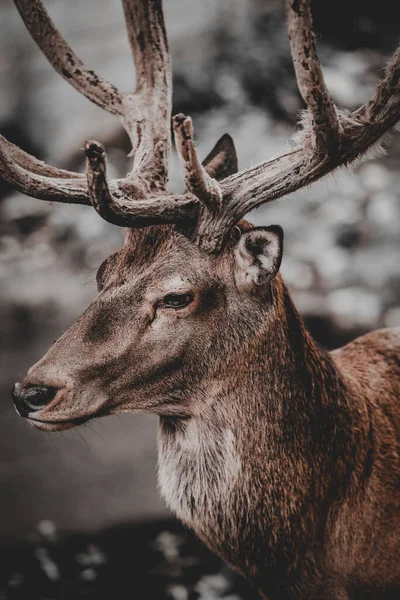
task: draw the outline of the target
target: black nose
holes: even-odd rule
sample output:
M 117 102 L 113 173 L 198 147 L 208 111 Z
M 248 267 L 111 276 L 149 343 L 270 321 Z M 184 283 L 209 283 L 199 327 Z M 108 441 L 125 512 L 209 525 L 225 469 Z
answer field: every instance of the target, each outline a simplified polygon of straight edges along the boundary
M 13 388 L 12 393 L 15 407 L 17 411 L 21 416 L 26 417 L 29 413 L 37 411 L 45 407 L 55 396 L 58 390 L 58 388 L 41 385 L 36 385 L 24 387 L 21 383 L 16 383 Z

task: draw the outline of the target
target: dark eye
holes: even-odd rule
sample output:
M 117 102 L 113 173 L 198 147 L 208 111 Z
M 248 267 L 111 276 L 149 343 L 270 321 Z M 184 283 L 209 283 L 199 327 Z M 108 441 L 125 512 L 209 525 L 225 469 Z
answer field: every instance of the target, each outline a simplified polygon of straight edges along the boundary
M 177 309 L 185 307 L 192 302 L 193 298 L 192 294 L 170 294 L 165 296 L 161 302 L 161 306 L 165 308 L 172 308 Z

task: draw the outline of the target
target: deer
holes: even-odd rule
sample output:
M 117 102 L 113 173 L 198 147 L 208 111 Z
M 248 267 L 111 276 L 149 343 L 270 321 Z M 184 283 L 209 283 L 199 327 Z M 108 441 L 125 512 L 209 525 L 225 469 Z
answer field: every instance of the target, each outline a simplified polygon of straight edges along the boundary
M 272 600 L 398 598 L 400 587 L 400 328 L 376 330 L 331 353 L 319 347 L 308 333 L 280 273 L 284 235 L 280 225 L 254 226 L 243 218 L 256 207 L 286 196 L 364 155 L 400 118 L 400 48 L 389 62 L 370 100 L 354 112 L 337 108 L 327 88 L 316 50 L 309 0 L 284 0 L 287 28 L 298 87 L 306 107 L 294 143 L 282 154 L 239 172 L 234 144 L 228 133 L 220 139 L 202 163 L 197 154 L 191 117 L 179 114 L 171 118 L 171 68 L 161 0 L 122 0 L 136 71 L 136 90 L 122 93 L 83 64 L 57 30 L 40 0 L 14 0 L 28 31 L 56 71 L 85 97 L 119 118 L 131 140 L 132 169 L 123 179 L 108 179 L 105 146 L 94 140 L 85 141 L 86 173 L 71 172 L 45 164 L 1 136 L 0 141 L 0 175 L 18 191 L 41 200 L 93 206 L 100 217 L 124 230 L 123 247 L 105 260 L 96 273 L 98 295 L 84 313 L 12 389 L 16 411 L 41 431 L 61 431 L 105 415 L 142 412 L 158 414 L 158 486 L 169 508 L 217 554 L 252 583 L 263 598 Z M 168 162 L 172 128 L 184 171 L 186 191 L 180 195 L 168 192 Z

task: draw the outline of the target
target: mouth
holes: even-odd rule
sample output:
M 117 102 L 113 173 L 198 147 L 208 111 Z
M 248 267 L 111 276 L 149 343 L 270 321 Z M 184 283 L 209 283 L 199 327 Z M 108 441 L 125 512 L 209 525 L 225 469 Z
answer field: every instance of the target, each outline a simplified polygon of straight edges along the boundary
M 45 431 L 60 431 L 69 429 L 80 425 L 96 417 L 101 416 L 97 414 L 93 414 L 88 416 L 76 418 L 61 420 L 45 420 L 29 417 L 26 419 L 33 424 L 36 428 Z

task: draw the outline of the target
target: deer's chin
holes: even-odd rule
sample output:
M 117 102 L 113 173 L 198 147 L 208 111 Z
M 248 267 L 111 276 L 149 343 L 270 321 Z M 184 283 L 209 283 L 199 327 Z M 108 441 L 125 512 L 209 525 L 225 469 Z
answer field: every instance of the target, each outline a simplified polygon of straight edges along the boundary
M 95 415 L 80 418 L 60 420 L 40 420 L 42 419 L 28 417 L 28 422 L 33 426 L 38 429 L 42 431 L 46 431 L 53 432 L 62 431 L 73 428 L 82 424 L 90 420 Z

